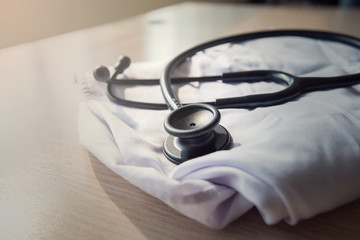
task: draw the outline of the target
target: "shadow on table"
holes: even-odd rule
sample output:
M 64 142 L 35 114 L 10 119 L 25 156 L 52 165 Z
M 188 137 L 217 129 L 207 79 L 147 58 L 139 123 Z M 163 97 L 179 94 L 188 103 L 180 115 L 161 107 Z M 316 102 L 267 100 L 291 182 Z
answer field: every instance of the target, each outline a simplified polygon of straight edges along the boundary
M 132 185 L 118 175 L 113 172 L 92 155 L 88 153 L 96 177 L 104 190 L 112 200 L 118 207 L 148 239 L 154 240 L 165 239 L 264 239 L 360 239 L 360 199 L 330 212 L 315 217 L 309 220 L 302 221 L 295 226 L 290 226 L 284 222 L 271 226 L 266 225 L 255 208 L 251 210 L 222 230 L 213 230 L 195 221 L 184 216 L 157 199 L 147 194 L 140 189 Z

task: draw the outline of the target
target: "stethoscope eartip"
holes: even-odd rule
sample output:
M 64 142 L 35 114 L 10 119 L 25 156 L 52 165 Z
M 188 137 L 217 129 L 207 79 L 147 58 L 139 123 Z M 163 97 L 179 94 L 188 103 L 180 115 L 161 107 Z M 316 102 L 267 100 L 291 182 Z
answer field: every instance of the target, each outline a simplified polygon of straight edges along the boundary
M 99 66 L 93 71 L 93 75 L 96 80 L 102 82 L 107 82 L 110 78 L 110 72 L 108 68 L 104 66 Z
M 119 56 L 114 66 L 115 70 L 117 73 L 121 73 L 130 66 L 131 62 L 130 58 L 127 56 Z
M 231 137 L 227 130 L 222 126 L 218 124 L 221 118 L 219 110 L 213 106 L 205 104 L 191 104 L 174 110 L 165 120 L 164 125 L 166 131 L 170 134 L 164 142 L 164 153 L 167 158 L 174 163 L 179 164 L 191 159 L 197 157 L 220 150 L 228 149 L 231 145 L 232 141 Z

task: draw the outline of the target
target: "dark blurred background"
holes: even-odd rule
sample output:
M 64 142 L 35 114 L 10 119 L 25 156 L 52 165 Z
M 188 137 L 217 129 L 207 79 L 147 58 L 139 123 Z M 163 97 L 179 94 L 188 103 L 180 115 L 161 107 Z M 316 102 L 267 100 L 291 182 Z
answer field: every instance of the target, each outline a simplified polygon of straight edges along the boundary
M 284 4 L 291 5 L 298 5 L 319 6 L 326 6 L 326 5 L 330 6 L 343 7 L 341 8 L 352 7 L 356 7 L 360 5 L 360 0 L 307 0 L 303 1 L 299 0 L 252 0 L 246 2 L 253 3 L 269 4 L 280 5 L 286 5 Z

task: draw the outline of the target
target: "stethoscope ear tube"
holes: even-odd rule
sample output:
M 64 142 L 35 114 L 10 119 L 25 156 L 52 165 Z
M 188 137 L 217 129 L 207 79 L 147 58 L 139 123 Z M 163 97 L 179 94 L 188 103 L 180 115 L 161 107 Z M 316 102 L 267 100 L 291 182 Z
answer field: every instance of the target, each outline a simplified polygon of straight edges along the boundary
M 225 128 L 217 124 L 220 120 L 220 113 L 213 115 L 208 113 L 215 109 L 218 111 L 214 106 L 195 104 L 183 106 L 174 94 L 171 88 L 171 76 L 176 67 L 182 63 L 187 58 L 207 48 L 230 42 L 242 42 L 262 38 L 269 37 L 292 36 L 305 37 L 322 40 L 328 40 L 343 43 L 360 49 L 360 42 L 358 39 L 345 35 L 316 31 L 286 30 L 281 30 L 277 31 L 272 31 L 252 33 L 234 36 L 220 39 L 203 44 L 190 49 L 182 53 L 176 57 L 166 65 L 160 79 L 160 84 L 163 96 L 169 108 L 172 112 L 166 119 L 164 125 L 166 131 L 170 134 L 164 142 L 164 153 L 167 158 L 174 163 L 179 164 L 202 155 L 210 153 L 215 151 L 227 149 L 231 146 L 231 137 L 229 133 Z M 257 95 L 226 99 L 216 99 L 215 106 L 219 108 L 254 108 L 262 106 L 269 106 L 284 103 L 298 96 L 303 92 L 317 87 L 322 88 L 327 86 L 321 80 L 314 83 L 303 78 L 303 83 L 308 83 L 309 87 L 305 84 L 301 84 L 301 80 L 285 73 L 277 73 L 273 71 L 275 78 L 281 76 L 279 80 L 283 80 L 289 87 L 279 92 L 270 94 L 261 94 Z M 356 74 L 355 76 L 349 77 L 349 84 L 353 84 L 360 81 L 360 74 Z M 197 129 L 195 128 L 202 119 L 207 119 L 207 124 Z M 236 79 L 229 74 L 229 81 Z M 219 141 L 219 144 L 214 142 Z
M 130 64 L 130 59 L 125 56 L 120 57 L 114 66 L 115 72 L 111 77 L 108 67 L 100 66 L 93 73 L 95 80 L 107 83 L 106 94 L 113 102 L 124 106 L 147 109 L 160 110 L 170 109 L 171 112 L 164 122 L 164 128 L 169 134 L 164 143 L 164 154 L 171 161 L 178 164 L 211 152 L 230 148 L 232 142 L 230 134 L 223 126 L 219 125 L 221 115 L 218 109 L 225 108 L 242 108 L 253 109 L 259 107 L 265 107 L 285 103 L 308 91 L 348 86 L 360 83 L 360 73 L 336 77 L 318 78 L 308 78 L 296 77 L 284 72 L 269 70 L 263 70 L 229 73 L 225 73 L 221 76 L 210 76 L 198 78 L 172 78 L 173 71 L 188 58 L 205 49 L 230 42 L 237 43 L 264 38 L 292 36 L 337 42 L 360 49 L 360 40 L 350 36 L 336 33 L 317 31 L 293 30 L 276 30 L 274 31 L 258 32 L 238 35 L 219 39 L 196 46 L 178 55 L 166 65 L 161 75 L 159 82 L 166 104 L 130 101 L 115 96 L 112 91 L 112 84 L 119 84 L 125 85 L 144 84 L 149 85 L 158 83 L 156 79 L 146 80 L 116 79 L 117 75 L 122 73 Z M 203 103 L 182 104 L 174 94 L 172 90 L 172 80 L 176 83 L 184 83 L 192 81 L 204 82 L 208 81 L 221 80 L 225 83 L 268 81 L 286 85 L 286 88 L 278 92 L 230 98 L 217 99 L 213 102 Z
M 167 64 L 164 69 L 160 79 L 160 84 L 163 96 L 170 110 L 174 110 L 182 106 L 182 105 L 175 95 L 173 93 L 171 86 L 171 76 L 173 72 L 176 68 L 178 66 L 188 58 L 199 52 L 211 47 L 231 42 L 237 43 L 264 38 L 273 37 L 294 36 L 299 37 L 303 37 L 320 40 L 324 40 L 337 42 L 345 44 L 360 49 L 360 40 L 354 37 L 342 34 L 335 33 L 322 31 L 298 30 L 274 30 L 272 31 L 256 32 L 252 33 L 237 35 L 219 39 L 208 42 L 194 47 L 180 54 Z

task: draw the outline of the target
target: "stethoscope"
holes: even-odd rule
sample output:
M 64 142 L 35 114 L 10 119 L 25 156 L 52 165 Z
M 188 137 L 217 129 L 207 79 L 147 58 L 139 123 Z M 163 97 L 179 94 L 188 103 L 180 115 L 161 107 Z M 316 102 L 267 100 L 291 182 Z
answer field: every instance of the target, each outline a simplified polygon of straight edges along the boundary
M 345 44 L 360 49 L 360 39 L 341 34 L 320 31 L 288 30 L 277 30 L 237 35 L 208 42 L 194 47 L 182 53 L 169 62 L 164 69 L 160 79 L 117 79 L 117 76 L 130 66 L 130 59 L 126 57 L 120 57 L 115 65 L 115 73 L 111 75 L 108 67 L 100 66 L 94 70 L 94 78 L 99 81 L 106 82 L 106 93 L 109 99 L 115 103 L 129 107 L 157 110 L 171 109 L 171 112 L 164 121 L 164 127 L 169 135 L 164 142 L 163 151 L 166 157 L 175 164 L 179 164 L 194 158 L 217 151 L 229 149 L 232 144 L 232 139 L 228 131 L 220 123 L 220 113 L 218 109 L 231 108 L 242 108 L 251 109 L 276 105 L 285 103 L 297 97 L 305 92 L 335 88 L 349 86 L 360 83 L 360 73 L 334 77 L 297 77 L 284 72 L 271 70 L 262 70 L 241 72 L 225 73 L 220 76 L 212 76 L 193 78 L 171 78 L 175 69 L 188 58 L 199 52 L 211 47 L 227 43 L 237 43 L 252 40 L 271 37 L 290 36 L 304 37 L 313 39 L 333 41 Z M 252 95 L 239 97 L 217 99 L 213 102 L 193 103 L 182 104 L 174 94 L 171 87 L 171 83 L 186 83 L 194 81 L 203 82 L 216 81 L 221 80 L 226 83 L 253 82 L 267 81 L 286 85 L 286 88 L 278 92 Z M 120 98 L 112 93 L 112 84 L 121 85 L 150 85 L 159 84 L 166 104 L 131 101 Z

